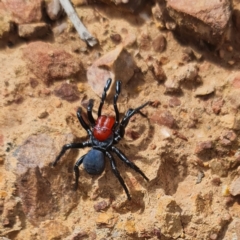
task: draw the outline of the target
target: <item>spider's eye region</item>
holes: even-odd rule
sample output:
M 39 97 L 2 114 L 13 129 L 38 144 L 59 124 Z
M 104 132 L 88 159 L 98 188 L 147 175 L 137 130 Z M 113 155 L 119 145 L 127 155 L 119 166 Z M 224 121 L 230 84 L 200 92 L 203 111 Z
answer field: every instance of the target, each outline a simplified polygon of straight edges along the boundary
M 99 117 L 96 122 L 96 125 L 94 126 L 93 133 L 94 136 L 97 140 L 102 141 L 106 140 L 112 133 L 112 129 L 115 123 L 115 118 L 111 116 L 107 116 L 103 115 Z

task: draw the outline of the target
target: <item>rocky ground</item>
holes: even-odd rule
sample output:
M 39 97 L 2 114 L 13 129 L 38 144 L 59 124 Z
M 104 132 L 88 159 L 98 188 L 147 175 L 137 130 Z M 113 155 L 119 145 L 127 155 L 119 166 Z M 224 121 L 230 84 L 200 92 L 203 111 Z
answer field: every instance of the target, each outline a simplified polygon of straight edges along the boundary
M 240 0 L 224 0 L 200 1 L 180 0 L 138 1 L 132 0 L 112 1 L 108 0 L 102 1 L 72 0 L 78 15 L 90 33 L 98 40 L 98 44 L 92 47 L 80 39 L 73 26 L 56 0 L 23 1 L 19 0 L 0 0 L 0 7 L 0 108 L 0 238 L 17 240 L 34 239 L 65 239 L 69 240 L 84 239 L 185 239 L 240 240 L 240 152 L 239 148 L 240 116 Z M 147 117 L 136 114 L 129 123 L 124 139 L 116 146 L 150 178 L 148 183 L 142 176 L 125 165 L 116 157 L 118 168 L 132 196 L 132 200 L 128 201 L 125 193 L 106 160 L 106 168 L 101 176 L 90 176 L 80 166 L 80 177 L 78 190 L 74 192 L 74 178 L 73 167 L 78 158 L 87 153 L 90 149 L 69 150 L 55 167 L 51 165 L 65 143 L 86 141 L 88 137 L 86 132 L 80 125 L 76 116 L 77 109 L 81 106 L 84 119 L 89 99 L 94 99 L 93 115 L 96 119 L 103 88 L 109 76 L 114 80 L 103 108 L 103 114 L 114 114 L 112 102 L 115 91 L 115 80 L 122 79 L 122 90 L 117 103 L 122 117 L 129 108 L 135 108 L 146 102 L 151 101 L 142 111 Z

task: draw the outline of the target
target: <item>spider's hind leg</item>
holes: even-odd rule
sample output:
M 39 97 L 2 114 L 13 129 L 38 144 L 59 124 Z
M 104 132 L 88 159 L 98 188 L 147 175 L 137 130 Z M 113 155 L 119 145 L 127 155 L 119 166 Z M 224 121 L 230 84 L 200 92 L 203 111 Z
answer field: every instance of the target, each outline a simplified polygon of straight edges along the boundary
M 131 196 L 130 195 L 127 187 L 117 168 L 115 161 L 115 160 L 112 155 L 108 152 L 106 150 L 106 154 L 110 161 L 112 170 L 115 175 L 119 181 L 125 191 L 126 194 L 128 198 L 128 200 L 131 200 Z
M 86 155 L 86 154 L 81 157 L 79 159 L 76 163 L 74 167 L 75 177 L 75 185 L 74 190 L 77 190 L 78 186 L 79 174 L 79 167 L 83 162 L 84 158 Z
M 139 167 L 132 162 L 126 157 L 124 153 L 117 148 L 113 146 L 112 145 L 112 150 L 125 164 L 134 170 L 141 175 L 142 175 L 142 177 L 148 181 L 149 181 L 149 180 Z

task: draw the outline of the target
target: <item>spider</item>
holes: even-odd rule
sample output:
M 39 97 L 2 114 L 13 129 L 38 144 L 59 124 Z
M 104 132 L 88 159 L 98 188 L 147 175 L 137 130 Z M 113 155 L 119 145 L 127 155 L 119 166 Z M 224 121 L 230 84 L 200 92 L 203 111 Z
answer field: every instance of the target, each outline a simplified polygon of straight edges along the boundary
M 79 167 L 83 163 L 84 168 L 89 175 L 98 175 L 102 173 L 105 167 L 105 156 L 110 160 L 110 164 L 113 172 L 119 181 L 125 192 L 129 200 L 132 200 L 127 187 L 117 168 L 115 160 L 111 153 L 113 152 L 128 166 L 133 169 L 149 182 L 149 180 L 141 170 L 134 163 L 129 160 L 121 150 L 114 146 L 116 144 L 124 137 L 125 131 L 130 119 L 134 114 L 138 113 L 145 117 L 146 117 L 140 110 L 150 103 L 148 102 L 134 109 L 129 109 L 121 121 L 119 119 L 119 113 L 117 105 L 118 97 L 121 91 L 121 81 L 116 81 L 116 92 L 114 96 L 113 103 L 116 117 L 110 116 L 102 115 L 102 108 L 106 98 L 106 94 L 111 84 L 112 80 L 110 77 L 106 83 L 98 110 L 98 119 L 95 121 L 92 114 L 93 104 L 93 100 L 90 98 L 87 110 L 87 114 L 90 126 L 85 122 L 81 114 L 81 107 L 77 111 L 77 116 L 80 123 L 87 132 L 90 139 L 87 141 L 80 143 L 72 143 L 64 145 L 52 165 L 55 166 L 67 150 L 73 148 L 80 148 L 91 147 L 92 149 L 86 154 L 80 157 L 74 166 L 75 178 L 75 189 L 78 189 Z

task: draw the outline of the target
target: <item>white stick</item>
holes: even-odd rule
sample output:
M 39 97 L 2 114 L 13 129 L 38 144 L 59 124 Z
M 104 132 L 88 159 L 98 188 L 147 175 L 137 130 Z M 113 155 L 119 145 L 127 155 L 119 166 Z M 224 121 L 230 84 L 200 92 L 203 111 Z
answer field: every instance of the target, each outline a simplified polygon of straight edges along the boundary
M 81 39 L 85 41 L 92 47 L 98 43 L 97 39 L 95 38 L 91 35 L 83 24 L 80 20 L 73 6 L 72 5 L 69 0 L 60 0 L 60 2 L 63 8 L 67 14 L 69 18 L 73 24 L 75 28 L 80 36 Z

